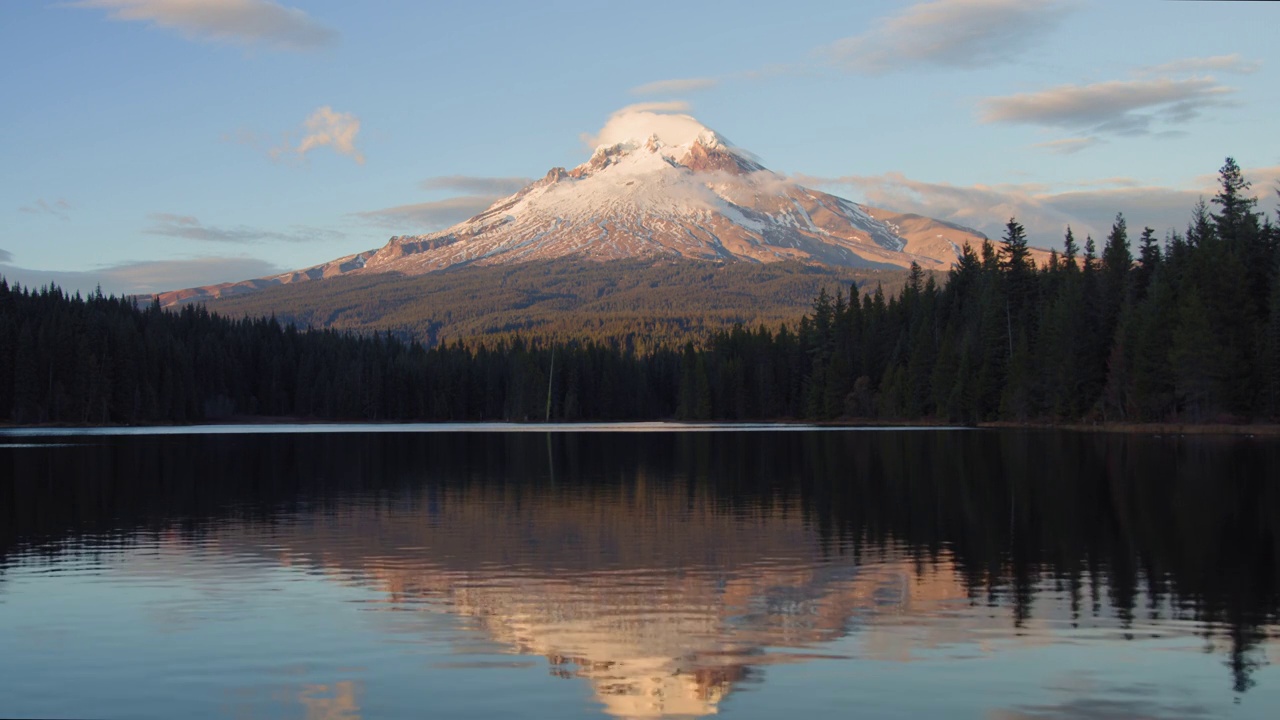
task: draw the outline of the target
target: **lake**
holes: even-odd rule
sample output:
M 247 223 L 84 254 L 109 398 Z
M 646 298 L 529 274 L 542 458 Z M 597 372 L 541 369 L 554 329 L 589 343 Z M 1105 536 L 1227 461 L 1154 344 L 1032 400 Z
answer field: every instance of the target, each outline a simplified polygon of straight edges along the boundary
M 1273 718 L 1280 707 L 1280 516 L 1280 443 L 1275 439 L 1004 430 L 852 430 L 790 426 L 307 426 L 8 431 L 0 435 L 0 716 L 125 718 L 656 717 L 794 718 L 848 716 L 1064 720 L 1068 718 Z

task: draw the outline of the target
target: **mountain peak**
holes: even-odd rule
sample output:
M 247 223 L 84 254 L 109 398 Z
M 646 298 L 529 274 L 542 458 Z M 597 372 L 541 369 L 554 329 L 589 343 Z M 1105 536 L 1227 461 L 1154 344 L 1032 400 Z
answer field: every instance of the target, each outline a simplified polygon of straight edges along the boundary
M 682 168 L 696 172 L 724 172 L 741 175 L 764 169 L 754 155 L 735 146 L 720 134 L 688 115 L 643 111 L 614 116 L 596 138 L 597 144 L 590 159 L 575 171 L 578 177 L 630 160 L 629 164 L 651 169 L 660 169 L 667 167 Z
M 622 145 L 628 149 L 644 147 L 650 139 L 667 147 L 689 146 L 700 138 L 718 138 L 717 133 L 689 115 L 681 113 L 661 112 L 643 108 L 630 111 L 614 113 L 595 137 L 595 148 Z
M 706 150 L 716 150 L 740 155 L 754 161 L 754 157 L 736 147 L 723 136 L 688 114 L 639 109 L 632 111 L 615 113 L 595 137 L 593 157 L 600 154 L 624 154 L 639 150 L 675 158 L 682 156 L 695 146 L 700 146 Z
M 467 220 L 435 233 L 395 236 L 384 247 L 280 277 L 264 279 L 256 285 L 321 279 L 347 273 L 370 274 L 387 272 L 411 275 L 470 265 L 486 265 L 577 257 L 601 261 L 626 258 L 678 258 L 766 263 L 789 260 L 838 266 L 879 268 L 906 267 L 915 262 L 927 269 L 943 270 L 953 264 L 963 243 L 985 239 L 978 232 L 927 219 L 866 207 L 799 184 L 764 168 L 755 157 L 691 116 L 670 110 L 670 104 L 633 107 L 615 113 L 591 142 L 596 147 L 589 160 L 573 169 L 552 168 L 545 176 Z M 237 292 L 233 288 L 211 288 L 206 294 Z

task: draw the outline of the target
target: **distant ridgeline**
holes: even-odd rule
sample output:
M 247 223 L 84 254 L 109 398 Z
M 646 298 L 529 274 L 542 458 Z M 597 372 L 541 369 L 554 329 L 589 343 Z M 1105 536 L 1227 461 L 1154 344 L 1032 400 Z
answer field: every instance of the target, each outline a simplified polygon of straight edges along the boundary
M 121 298 L 69 296 L 55 287 L 36 291 L 0 284 L 0 417 L 19 423 L 111 423 L 188 422 L 244 415 L 381 420 L 540 420 L 548 415 L 555 420 L 848 418 L 923 419 L 957 422 L 1004 420 L 1214 421 L 1280 418 L 1280 231 L 1260 214 L 1237 164 L 1228 158 L 1212 206 L 1198 205 L 1186 230 L 1158 243 L 1151 229 L 1142 231 L 1135 261 L 1123 217 L 1118 216 L 1099 257 L 1091 238 L 1081 248 L 1068 229 L 1063 249 L 1042 268 L 1031 264 L 1023 227 L 1011 219 L 999 249 L 991 243 L 965 251 L 941 287 L 917 267 L 896 295 L 821 292 L 796 326 L 721 329 L 702 346 L 637 348 L 601 340 L 500 340 L 487 345 L 445 344 L 431 348 L 387 334 L 355 335 L 332 330 L 299 330 L 270 319 L 231 320 L 190 305 L 174 313 Z

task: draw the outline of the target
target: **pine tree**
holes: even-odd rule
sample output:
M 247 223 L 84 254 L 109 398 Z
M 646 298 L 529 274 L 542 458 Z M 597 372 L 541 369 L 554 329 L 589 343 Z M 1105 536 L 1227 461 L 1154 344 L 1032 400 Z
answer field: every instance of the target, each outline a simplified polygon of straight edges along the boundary
M 1133 287 L 1135 300 L 1141 300 L 1146 294 L 1152 279 L 1163 258 L 1161 249 L 1155 238 L 1155 230 L 1149 227 L 1145 227 L 1140 238 L 1139 263 L 1133 278 Z
M 1028 325 L 1032 316 L 1030 312 L 1034 301 L 1035 281 L 1035 268 L 1030 256 L 1027 238 L 1023 226 L 1011 218 L 1007 224 L 1000 256 L 1000 266 L 1005 275 L 1004 286 L 1005 290 L 1007 338 L 1010 349 L 1009 355 L 1012 355 L 1012 347 L 1018 333 L 1033 331 Z
M 1064 269 L 1073 270 L 1078 268 L 1076 260 L 1079 250 L 1078 244 L 1075 240 L 1070 226 L 1068 226 L 1065 233 L 1063 258 L 1064 264 Z
M 1000 258 L 1003 268 L 1010 272 L 1026 269 L 1030 262 L 1030 253 L 1024 227 L 1012 217 L 1006 225 L 1006 232 L 1002 239 L 1003 246 L 1000 250 Z
M 1258 228 L 1258 217 L 1255 211 L 1257 200 L 1247 194 L 1252 185 L 1244 177 L 1241 169 L 1233 158 L 1228 157 L 1219 172 L 1220 189 L 1211 202 L 1220 207 L 1220 212 L 1210 215 L 1218 235 L 1229 240 L 1243 240 L 1246 234 L 1256 233 Z
M 1074 402 L 1077 414 L 1089 413 L 1094 407 L 1101 393 L 1106 377 L 1106 363 L 1109 353 L 1111 330 L 1106 326 L 1101 276 L 1096 254 L 1096 245 L 1091 236 L 1087 236 L 1084 246 L 1085 250 L 1080 281 L 1079 321 L 1073 334 L 1075 362 L 1073 385 L 1077 393 Z
M 1102 261 L 1102 281 L 1104 296 L 1104 316 L 1108 324 L 1108 330 L 1112 329 L 1123 307 L 1128 302 L 1129 274 L 1133 264 L 1133 258 L 1128 245 L 1127 224 L 1122 214 L 1117 214 L 1103 250 Z

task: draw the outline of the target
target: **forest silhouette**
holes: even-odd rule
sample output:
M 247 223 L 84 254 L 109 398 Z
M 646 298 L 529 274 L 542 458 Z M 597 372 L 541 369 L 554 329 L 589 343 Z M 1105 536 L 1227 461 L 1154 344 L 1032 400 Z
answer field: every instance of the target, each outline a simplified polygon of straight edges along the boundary
M 534 336 L 428 346 L 392 333 L 304 329 L 269 318 L 229 319 L 192 304 L 173 311 L 95 292 L 84 298 L 51 285 L 37 289 L 0 284 L 0 416 L 16 423 L 124 424 L 193 422 L 258 416 L 381 421 L 436 420 L 838 420 L 975 422 L 1238 422 L 1280 418 L 1280 230 L 1261 212 L 1237 163 L 1229 157 L 1220 171 L 1220 191 L 1193 209 L 1188 227 L 1159 241 L 1151 227 L 1139 232 L 1135 254 L 1125 219 L 1119 214 L 1100 250 L 1091 236 L 1079 241 L 1070 230 L 1044 266 L 1032 263 L 1023 226 L 1011 218 L 1001 241 L 966 248 L 941 284 L 915 265 L 899 293 L 821 290 L 795 326 L 732 326 L 700 342 L 637 344 L 606 335 L 569 340 Z

